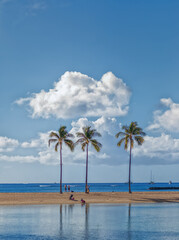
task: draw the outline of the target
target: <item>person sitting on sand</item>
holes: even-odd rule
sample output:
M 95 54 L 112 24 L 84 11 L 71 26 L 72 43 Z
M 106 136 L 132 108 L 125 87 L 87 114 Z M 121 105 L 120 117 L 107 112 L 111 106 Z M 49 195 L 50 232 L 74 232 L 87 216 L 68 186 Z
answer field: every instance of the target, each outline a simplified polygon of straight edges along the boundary
M 86 203 L 84 199 L 81 199 L 81 203 L 84 204 Z
M 69 198 L 69 200 L 75 200 L 73 196 L 73 194 L 71 194 Z

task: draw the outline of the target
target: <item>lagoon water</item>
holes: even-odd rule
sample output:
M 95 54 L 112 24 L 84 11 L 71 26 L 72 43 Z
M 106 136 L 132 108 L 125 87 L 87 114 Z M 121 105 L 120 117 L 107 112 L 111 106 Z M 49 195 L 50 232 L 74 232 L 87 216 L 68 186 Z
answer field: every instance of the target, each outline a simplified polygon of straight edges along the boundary
M 31 183 L 27 184 L 0 184 L 0 192 L 59 192 L 60 187 L 58 183 Z M 111 191 L 118 192 L 127 192 L 128 190 L 128 184 L 124 183 L 89 183 L 90 187 L 90 192 L 113 192 Z M 134 183 L 131 185 L 132 191 L 138 192 L 136 191 L 153 191 L 148 189 L 151 187 L 178 187 L 179 189 L 179 183 L 171 183 L 173 184 L 165 183 L 156 183 L 151 185 L 150 183 Z M 63 192 L 64 190 L 64 185 L 70 185 L 70 190 L 76 192 L 84 192 L 85 188 L 85 184 L 83 183 L 63 183 Z M 161 190 L 164 191 L 179 191 L 176 189 L 172 189 L 170 190 Z
M 134 204 L 130 205 L 126 204 L 118 205 L 93 204 L 89 205 L 45 205 L 23 206 L 0 206 L 0 240 L 13 239 L 26 239 L 55 240 L 59 239 L 64 240 L 69 239 L 80 240 L 84 239 L 95 240 L 99 239 L 108 240 L 115 240 L 119 239 L 126 240 L 139 240 L 143 239 L 148 240 L 174 240 L 179 239 L 179 204 Z

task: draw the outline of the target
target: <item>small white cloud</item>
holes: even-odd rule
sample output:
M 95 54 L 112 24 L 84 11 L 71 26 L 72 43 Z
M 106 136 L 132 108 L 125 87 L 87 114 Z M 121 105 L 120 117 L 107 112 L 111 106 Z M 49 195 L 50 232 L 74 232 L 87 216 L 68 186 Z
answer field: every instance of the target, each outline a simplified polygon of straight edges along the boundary
M 162 104 L 168 107 L 172 105 L 173 103 L 172 99 L 170 98 L 165 99 L 167 98 L 165 98 L 161 98 L 163 99 L 160 99 L 161 104 Z
M 85 117 L 112 116 L 122 116 L 127 114 L 128 110 L 128 106 L 131 93 L 129 89 L 123 81 L 110 72 L 103 75 L 100 81 L 95 80 L 92 78 L 79 72 L 66 72 L 59 80 L 59 81 L 54 84 L 54 88 L 46 92 L 42 89 L 40 93 L 34 93 L 31 98 L 21 98 L 15 102 L 20 105 L 26 102 L 29 106 L 32 112 L 32 118 L 39 117 L 48 118 L 51 116 L 58 118 L 72 118 L 80 116 Z
M 19 146 L 19 144 L 18 140 L 9 138 L 7 137 L 0 136 L 0 152 L 8 152 L 12 151 Z
M 39 133 L 39 137 L 36 139 L 32 139 L 31 141 L 27 142 L 25 142 L 21 143 L 21 147 L 24 148 L 37 148 L 41 149 L 42 148 L 47 147 L 49 136 L 50 132 L 46 132 L 48 133 Z
M 26 6 L 26 11 L 27 9 L 26 14 L 29 15 L 34 15 L 39 11 L 46 9 L 47 6 L 46 5 L 44 1 L 40 0 L 31 0 L 29 4 Z
M 32 99 L 30 98 L 21 98 L 17 100 L 13 103 L 19 104 L 17 105 L 21 105 L 25 104 L 25 103 L 30 101 Z
M 23 156 L 15 155 L 11 156 L 0 154 L 0 161 L 16 162 L 23 163 L 30 163 L 38 161 L 38 159 L 36 157 L 32 156 Z
M 162 100 L 161 98 L 161 103 L 168 109 L 156 111 L 154 113 L 154 119 L 153 123 L 149 125 L 147 129 L 150 130 L 163 129 L 172 132 L 179 132 L 179 105 L 178 103 L 174 103 L 170 98 L 167 99 L 163 98 Z
M 31 10 L 41 10 L 46 8 L 46 6 L 44 2 L 41 2 L 37 1 L 35 2 L 30 6 Z

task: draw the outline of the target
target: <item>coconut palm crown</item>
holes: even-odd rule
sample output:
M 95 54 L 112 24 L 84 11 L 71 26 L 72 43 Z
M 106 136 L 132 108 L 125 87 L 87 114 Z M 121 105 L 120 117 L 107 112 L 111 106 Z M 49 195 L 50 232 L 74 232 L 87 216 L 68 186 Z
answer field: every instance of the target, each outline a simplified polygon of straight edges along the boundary
M 56 132 L 51 132 L 49 136 L 50 138 L 48 142 L 50 147 L 51 142 L 52 143 L 55 143 L 55 151 L 58 151 L 58 147 L 60 150 L 60 193 L 62 193 L 62 145 L 63 143 L 69 147 L 72 152 L 74 149 L 74 144 L 72 140 L 68 138 L 73 138 L 74 136 L 74 135 L 67 132 L 66 127 L 67 126 L 61 126 L 56 134 Z
M 125 131 L 123 132 L 119 132 L 116 134 L 116 138 L 118 138 L 120 136 L 122 137 L 118 143 L 117 144 L 118 147 L 120 147 L 124 141 L 124 149 L 127 150 L 129 146 L 130 151 L 129 160 L 129 193 L 131 193 L 131 153 L 134 146 L 134 142 L 136 141 L 138 145 L 142 145 L 144 141 L 144 140 L 143 136 L 147 135 L 143 132 L 142 128 L 138 127 L 138 123 L 136 122 L 130 122 L 132 123 L 128 126 L 124 126 L 121 128 Z
M 80 142 L 82 150 L 85 151 L 86 149 L 86 174 L 85 189 L 85 193 L 89 192 L 88 191 L 88 148 L 90 143 L 98 153 L 101 150 L 102 146 L 102 144 L 97 141 L 94 137 L 101 137 L 101 135 L 100 133 L 95 130 L 97 129 L 91 129 L 91 126 L 86 126 L 81 129 L 84 131 L 80 132 L 77 132 L 76 135 L 78 138 L 77 142 L 74 144 L 79 144 Z

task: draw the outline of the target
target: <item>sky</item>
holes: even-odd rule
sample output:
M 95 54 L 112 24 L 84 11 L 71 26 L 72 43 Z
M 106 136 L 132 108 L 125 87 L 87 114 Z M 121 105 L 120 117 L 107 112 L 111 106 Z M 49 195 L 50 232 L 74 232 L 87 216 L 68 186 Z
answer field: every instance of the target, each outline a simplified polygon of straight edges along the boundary
M 50 0 L 0 0 L 0 79 L 1 83 L 0 94 L 0 183 L 9 183 L 59 182 L 59 152 L 54 152 L 54 146 L 48 147 L 49 132 L 58 130 L 60 126 L 67 125 L 67 130 L 72 133 L 79 131 L 85 126 L 89 125 L 101 133 L 102 137 L 97 140 L 104 145 L 99 153 L 89 148 L 89 182 L 127 182 L 129 154 L 123 147 L 118 148 L 115 134 L 120 131 L 123 125 L 127 125 L 136 120 L 146 133 L 144 144 L 140 147 L 135 144 L 132 154 L 132 182 L 150 182 L 152 173 L 153 180 L 157 182 L 179 182 L 179 97 L 178 93 L 179 85 L 179 1 L 175 0 L 134 0 Z M 73 153 L 63 146 L 63 182 L 72 183 L 85 182 L 85 154 L 78 145 Z

